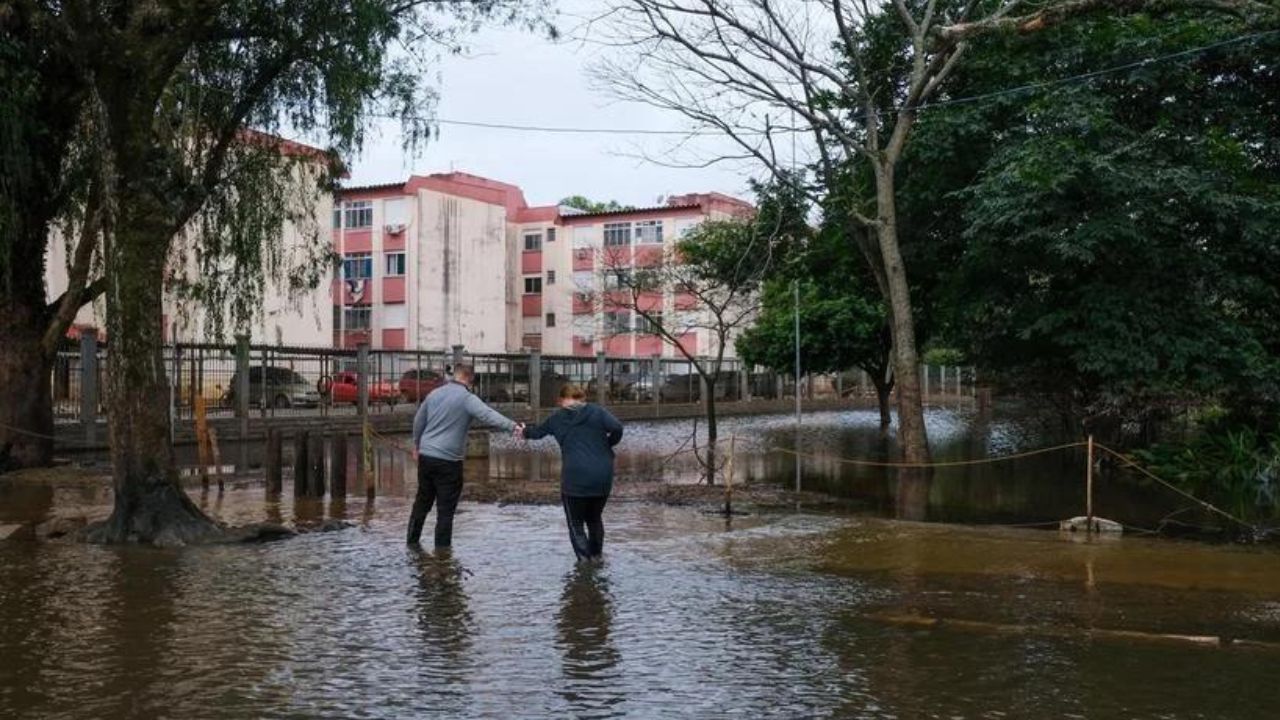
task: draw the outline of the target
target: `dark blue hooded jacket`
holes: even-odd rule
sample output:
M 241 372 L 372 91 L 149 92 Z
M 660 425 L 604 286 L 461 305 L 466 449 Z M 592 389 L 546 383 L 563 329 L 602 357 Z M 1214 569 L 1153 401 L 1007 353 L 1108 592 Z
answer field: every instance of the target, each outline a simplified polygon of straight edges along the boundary
M 623 427 L 615 417 L 602 407 L 589 403 L 558 410 L 543 423 L 526 429 L 524 436 L 532 441 L 553 435 L 560 445 L 562 457 L 561 485 L 563 494 L 573 497 L 603 497 L 609 495 L 612 488 L 614 468 L 614 446 L 622 439 Z

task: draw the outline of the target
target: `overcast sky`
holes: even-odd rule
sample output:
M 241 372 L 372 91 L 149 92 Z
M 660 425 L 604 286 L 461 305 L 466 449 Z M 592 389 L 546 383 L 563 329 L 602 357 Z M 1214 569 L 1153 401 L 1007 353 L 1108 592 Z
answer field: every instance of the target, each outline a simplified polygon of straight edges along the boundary
M 726 166 L 694 169 L 664 167 L 635 157 L 664 157 L 673 149 L 677 137 L 592 134 L 555 134 L 441 125 L 439 134 L 413 157 L 404 154 L 396 122 L 387 120 L 373 132 L 363 154 L 354 162 L 349 185 L 400 181 L 412 173 L 463 171 L 519 185 L 532 205 L 551 204 L 572 193 L 637 205 L 654 204 L 660 196 L 690 192 L 717 191 L 748 199 L 747 168 Z M 573 42 L 554 43 L 526 32 L 493 29 L 483 32 L 471 40 L 469 56 L 444 58 L 436 84 L 440 90 L 439 119 L 519 125 L 598 128 L 688 129 L 687 124 L 676 115 L 636 104 L 622 104 L 592 88 L 586 70 L 597 48 Z M 559 25 L 572 27 L 576 21 L 566 16 Z M 711 139 L 699 140 L 710 153 Z

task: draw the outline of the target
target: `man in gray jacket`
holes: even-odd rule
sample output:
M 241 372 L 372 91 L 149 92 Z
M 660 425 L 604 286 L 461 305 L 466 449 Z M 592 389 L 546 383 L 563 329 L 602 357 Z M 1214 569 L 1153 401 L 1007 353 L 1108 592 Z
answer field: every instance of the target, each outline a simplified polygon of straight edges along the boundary
M 452 381 L 432 391 L 422 402 L 415 415 L 413 426 L 413 438 L 418 458 L 418 488 L 408 527 L 407 542 L 414 545 L 419 542 L 427 514 L 438 500 L 435 540 L 435 547 L 451 546 L 453 519 L 461 493 L 463 481 L 463 467 L 468 433 L 473 421 L 485 426 L 516 432 L 520 426 L 488 406 L 469 390 L 475 378 L 472 366 L 459 364 L 454 367 Z

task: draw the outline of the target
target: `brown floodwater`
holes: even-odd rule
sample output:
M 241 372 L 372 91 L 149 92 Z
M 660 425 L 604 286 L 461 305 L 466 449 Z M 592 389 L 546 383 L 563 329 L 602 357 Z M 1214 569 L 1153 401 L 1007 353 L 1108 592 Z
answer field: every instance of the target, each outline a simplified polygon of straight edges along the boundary
M 233 523 L 269 519 L 310 525 L 325 519 L 345 519 L 352 527 L 268 544 L 166 550 L 0 541 L 0 718 L 522 718 L 531 717 L 976 718 L 1271 718 L 1280 713 L 1280 550 L 1130 536 L 1088 542 L 1049 531 L 890 520 L 877 515 L 920 515 L 932 521 L 1057 517 L 1072 503 L 1070 462 L 1056 475 L 1051 464 L 1006 488 L 998 478 L 958 474 L 941 490 L 938 475 L 904 504 L 892 479 L 859 473 L 829 476 L 868 509 L 859 517 L 782 511 L 724 520 L 687 508 L 616 502 L 607 507 L 606 561 L 598 566 L 575 566 L 558 507 L 463 504 L 451 555 L 406 549 L 402 540 L 411 485 L 388 457 L 376 500 L 268 502 L 255 484 L 192 495 L 206 509 Z M 106 506 L 110 494 L 99 488 L 13 487 L 0 480 L 0 522 L 53 514 L 63 507 Z M 676 481 L 697 470 L 666 461 L 671 430 L 635 427 L 620 463 L 629 483 L 657 468 Z M 745 466 L 758 479 L 791 477 L 766 451 L 788 431 L 743 421 Z M 554 472 L 554 454 L 533 456 L 499 442 L 492 464 L 473 463 L 472 473 Z M 801 439 L 810 446 L 848 453 L 839 417 Z M 985 443 L 993 455 L 1023 447 L 1026 440 L 993 434 Z M 1140 507 L 1143 489 L 1113 498 Z M 1038 508 L 1055 497 L 1063 507 Z

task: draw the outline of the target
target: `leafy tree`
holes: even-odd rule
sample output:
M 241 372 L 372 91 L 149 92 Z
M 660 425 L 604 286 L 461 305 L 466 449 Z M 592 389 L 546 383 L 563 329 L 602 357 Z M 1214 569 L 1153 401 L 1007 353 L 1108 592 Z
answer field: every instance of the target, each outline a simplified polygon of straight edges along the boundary
M 795 283 L 799 283 L 800 349 L 802 372 L 840 372 L 857 367 L 867 373 L 876 389 L 882 430 L 891 424 L 891 395 L 893 387 L 891 336 L 882 296 L 862 259 L 846 251 L 851 242 L 842 235 L 842 224 L 829 224 L 814 233 L 800 247 L 792 248 L 785 266 L 765 283 L 759 320 L 739 338 L 736 347 L 745 361 L 766 366 L 780 372 L 794 372 L 795 356 Z
M 593 213 L 617 211 L 635 209 L 631 206 L 625 206 L 619 203 L 615 200 L 603 201 L 594 201 L 582 195 L 572 195 L 561 200 L 558 205 L 577 209 L 589 213 Z
M 161 351 L 161 296 L 172 269 L 196 265 L 186 284 L 191 294 L 230 302 L 234 315 L 253 311 L 251 298 L 275 263 L 282 219 L 328 188 L 336 166 L 334 155 L 316 156 L 249 128 L 271 131 L 284 127 L 325 137 L 335 154 L 349 154 L 362 143 L 364 119 L 373 111 L 402 118 L 411 143 L 427 136 L 432 93 L 422 79 L 437 47 L 450 48 L 462 32 L 487 19 L 522 20 L 537 9 L 499 1 L 443 3 L 379 0 L 358 0 L 340 5 L 252 0 L 171 0 L 148 3 L 17 3 L 3 21 L 37 29 L 55 41 L 49 48 L 23 46 L 21 73 L 36 97 L 68 86 L 78 90 L 69 106 L 75 129 L 58 138 L 62 157 L 86 157 L 84 193 L 63 197 L 43 216 L 23 216 L 24 235 L 6 236 L 5 257 L 41 258 L 46 241 L 37 226 L 59 216 L 79 217 L 81 227 L 98 237 L 106 285 L 107 329 L 112 354 L 106 390 L 116 506 L 110 519 L 90 533 L 95 540 L 182 543 L 215 536 L 220 532 L 180 491 L 168 443 L 169 417 L 161 398 L 167 393 Z M 313 263 L 289 273 L 312 286 L 321 275 Z M 325 256 L 325 235 L 315 228 L 313 258 Z M 32 302 L 6 289 L 6 304 Z
M 1280 74 L 1272 61 L 1280 42 L 1265 38 L 1129 72 L 925 114 L 918 130 L 903 190 L 905 223 L 937 281 L 935 298 L 946 311 L 945 333 L 983 367 L 1025 391 L 1042 391 L 1058 402 L 1067 418 L 1086 419 L 1098 433 L 1149 425 L 1185 405 L 1220 399 L 1257 428 L 1273 427 L 1279 402 L 1280 250 L 1280 156 L 1273 141 L 1280 129 Z M 975 94 L 1037 80 L 1046 64 L 1062 77 L 1217 43 L 1238 32 L 1229 24 L 1186 15 L 1169 18 L 1106 18 L 1064 26 L 1029 40 L 976 47 L 954 79 L 953 93 Z

